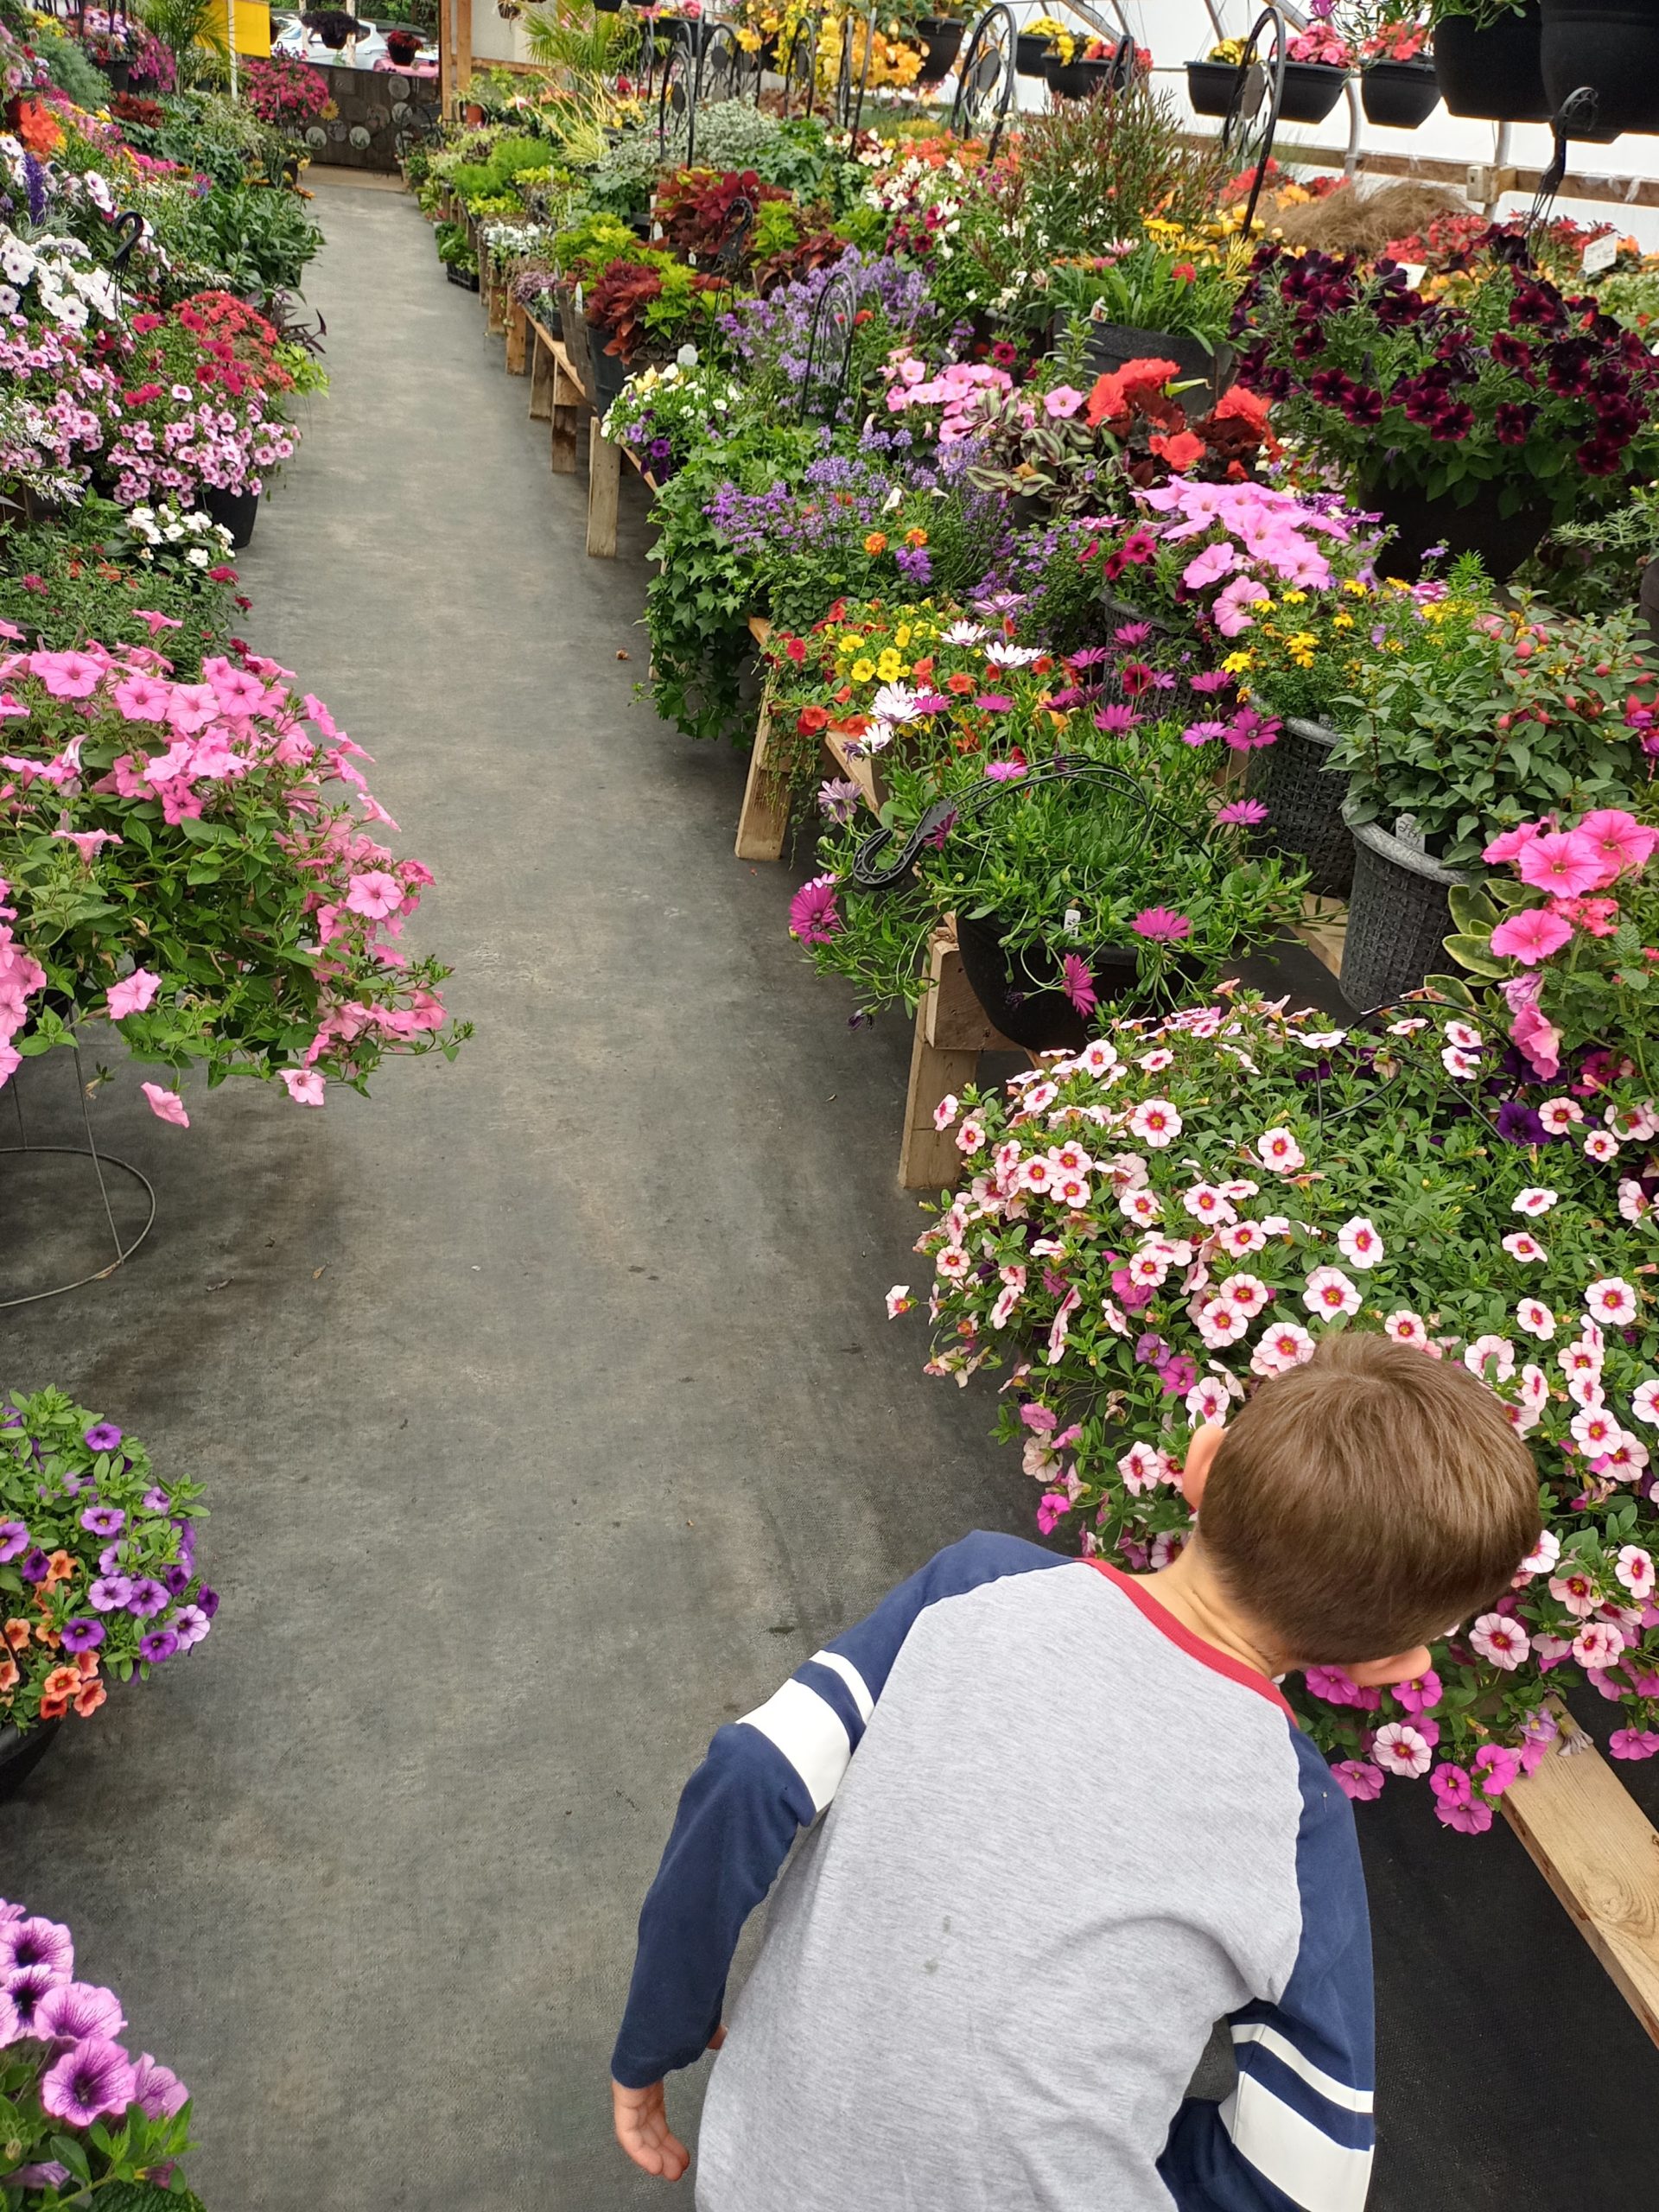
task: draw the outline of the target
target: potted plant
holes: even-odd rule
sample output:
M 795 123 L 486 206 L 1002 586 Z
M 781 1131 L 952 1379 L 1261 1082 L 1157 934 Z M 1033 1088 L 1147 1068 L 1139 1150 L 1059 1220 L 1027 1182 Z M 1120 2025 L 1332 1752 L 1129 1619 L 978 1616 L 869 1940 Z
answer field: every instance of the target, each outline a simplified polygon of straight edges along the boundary
M 424 40 L 424 35 L 418 30 L 405 27 L 396 26 L 384 30 L 390 60 L 401 70 L 413 67 Z
M 1315 20 L 1287 43 L 1280 121 L 1309 125 L 1323 121 L 1341 98 L 1348 72 L 1355 59 L 1351 45 L 1325 20 L 1333 10 L 1321 0 L 1313 0 L 1312 12 Z
M 1553 111 L 1559 112 L 1575 92 L 1587 90 L 1594 98 L 1594 117 L 1574 111 L 1571 136 L 1600 142 L 1628 131 L 1659 131 L 1659 11 L 1650 0 L 1541 0 L 1541 60 L 1544 90 Z
M 1190 61 L 1185 65 L 1188 100 L 1197 114 L 1224 119 L 1232 111 L 1246 42 L 1236 38 L 1220 41 L 1211 47 L 1206 60 Z
M 1659 1109 L 1624 1039 L 1573 1056 L 1545 1081 L 1518 1074 L 1506 1055 L 1507 1002 L 1494 986 L 1467 1007 L 1410 1004 L 1389 1021 L 1349 1029 L 1237 994 L 1185 1006 L 1158 1025 L 1105 1023 L 1084 1051 L 940 1104 L 972 1187 L 938 1203 L 918 1246 L 931 1280 L 888 1292 L 890 1315 L 925 1305 L 933 1350 L 926 1372 L 964 1384 L 979 1370 L 996 1377 L 997 1436 L 1019 1447 L 1039 1529 L 1142 1573 L 1174 1556 L 1192 1526 L 1176 1477 L 1194 1430 L 1228 1419 L 1265 1378 L 1300 1365 L 1329 1330 L 1377 1330 L 1431 1357 L 1460 1360 L 1498 1394 L 1535 1456 L 1546 1530 L 1500 1599 L 1433 1644 L 1430 1672 L 1390 1690 L 1361 1690 L 1341 1669 L 1309 1669 L 1291 1688 L 1300 1719 L 1351 1796 L 1373 1798 L 1391 1777 L 1423 1777 L 1446 1826 L 1478 1834 L 1510 1783 L 1543 1758 L 1555 1732 L 1551 1695 L 1592 1688 L 1611 1711 L 1612 1756 L 1638 1761 L 1659 1752 L 1659 1611 L 1651 1603 L 1659 1531 L 1648 1474 L 1659 1421 L 1659 1310 L 1649 1276 Z
M 1090 378 L 1124 370 L 1131 361 L 1162 355 L 1173 361 L 1183 385 L 1181 403 L 1190 415 L 1206 414 L 1232 382 L 1233 350 L 1228 340 L 1232 314 L 1249 268 L 1247 248 L 1220 262 L 1206 253 L 1195 259 L 1183 248 L 1145 240 L 1110 254 L 1058 264 L 1046 296 L 1059 315 L 1086 329 L 1083 364 Z
M 1135 68 L 1135 50 L 1127 39 L 1113 41 L 1093 37 L 1082 44 L 1064 33 L 1051 43 L 1044 60 L 1043 73 L 1052 95 L 1059 99 L 1087 100 L 1109 89 L 1122 91 Z
M 1379 14 L 1367 27 L 1360 42 L 1362 104 L 1368 120 L 1382 126 L 1407 130 L 1418 129 L 1440 103 L 1440 89 L 1428 48 L 1429 29 L 1421 13 L 1420 0 L 1383 0 Z
M 1643 748 L 1656 679 L 1634 647 L 1632 617 L 1547 625 L 1493 610 L 1470 566 L 1459 564 L 1446 598 L 1424 601 L 1418 640 L 1375 664 L 1364 686 L 1345 704 L 1335 764 L 1351 776 L 1344 812 L 1359 846 L 1343 970 L 1344 990 L 1354 1005 L 1374 1006 L 1421 984 L 1451 926 L 1448 893 L 1500 835 L 1534 816 L 1542 796 L 1567 814 L 1623 804 L 1650 785 L 1652 762 Z
M 956 60 L 963 40 L 965 27 L 962 15 L 947 10 L 918 16 L 914 28 L 924 56 L 917 81 L 925 86 L 937 85 L 945 77 Z
M 1526 242 L 1511 228 L 1495 226 L 1468 259 L 1464 298 L 1430 304 L 1389 262 L 1368 274 L 1356 258 L 1310 251 L 1296 259 L 1265 245 L 1236 315 L 1246 342 L 1238 365 L 1243 380 L 1274 400 L 1275 423 L 1349 474 L 1359 503 L 1377 509 L 1397 533 L 1392 553 L 1410 574 L 1429 545 L 1478 552 L 1492 575 L 1505 582 L 1554 521 L 1616 504 L 1629 480 L 1659 474 L 1659 366 L 1636 335 L 1595 312 L 1593 301 L 1573 304 L 1526 262 Z
M 1045 73 L 1045 61 L 1052 43 L 1060 38 L 1071 39 L 1074 34 L 1065 23 L 1044 13 L 1030 20 L 1016 35 L 1015 73 L 1032 79 L 1043 79 Z
M 1547 121 L 1554 111 L 1542 80 L 1541 0 L 1433 0 L 1431 13 L 1434 69 L 1448 111 L 1454 116 L 1501 121 Z
M 188 1482 L 157 1484 L 143 1446 L 56 1389 L 0 1398 L 0 1795 L 10 1795 L 41 1758 L 67 1715 L 87 1719 L 105 1704 L 109 1684 L 142 1678 L 207 1637 L 219 1599 L 201 1584 L 194 1560 L 200 1488 Z
M 126 92 L 130 82 L 129 26 L 125 18 L 112 16 L 104 10 L 86 8 L 80 38 L 84 51 L 108 80 L 112 92 Z

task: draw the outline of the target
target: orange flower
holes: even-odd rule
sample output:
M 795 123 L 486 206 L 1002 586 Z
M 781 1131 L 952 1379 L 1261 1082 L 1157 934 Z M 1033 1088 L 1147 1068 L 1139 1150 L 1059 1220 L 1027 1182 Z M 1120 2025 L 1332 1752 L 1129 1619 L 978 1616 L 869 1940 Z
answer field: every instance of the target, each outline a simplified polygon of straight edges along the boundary
M 958 696 L 966 696 L 974 692 L 977 688 L 974 678 L 966 673 L 959 672 L 952 675 L 945 680 L 945 690 Z
M 76 1561 L 67 1551 L 60 1549 L 49 1555 L 48 1565 L 47 1586 L 50 1586 L 60 1581 L 72 1579 L 76 1570 Z
M 67 1710 L 68 1701 L 66 1697 L 49 1697 L 42 1695 L 39 1716 L 42 1721 L 60 1719 L 64 1717 Z
M 15 1689 L 21 1679 L 21 1673 L 13 1659 L 7 1657 L 0 1662 L 0 1694 L 6 1694 Z
M 916 548 L 925 546 L 928 542 L 928 535 L 925 530 L 917 526 L 905 532 L 905 543 L 908 547 Z
M 5 1643 L 14 1652 L 26 1649 L 30 1638 L 30 1624 L 25 1620 L 14 1618 L 7 1619 L 0 1631 Z
M 888 540 L 885 532 L 873 531 L 867 535 L 863 542 L 865 552 L 872 556 L 878 556 L 886 550 Z
M 105 1685 L 101 1681 L 91 1680 L 80 1689 L 73 1700 L 75 1711 L 79 1717 L 90 1717 L 105 1701 L 107 1692 Z
M 925 658 L 918 659 L 913 665 L 913 674 L 918 680 L 926 681 L 932 677 L 935 665 L 935 658 L 930 655 Z
M 75 1663 L 82 1678 L 90 1678 L 99 1674 L 99 1656 L 95 1651 L 84 1650 L 76 1656 Z
M 62 143 L 62 131 L 55 120 L 43 106 L 33 101 L 19 101 L 16 133 L 26 149 L 42 158 L 51 156 Z
M 35 1638 L 38 1643 L 49 1648 L 56 1648 L 60 1640 L 58 1632 L 48 1619 L 44 1619 L 35 1626 Z
M 54 1669 L 47 1676 L 43 1687 L 43 1696 L 57 1699 L 67 1699 L 75 1694 L 81 1686 L 81 1679 L 78 1669 L 70 1664 Z

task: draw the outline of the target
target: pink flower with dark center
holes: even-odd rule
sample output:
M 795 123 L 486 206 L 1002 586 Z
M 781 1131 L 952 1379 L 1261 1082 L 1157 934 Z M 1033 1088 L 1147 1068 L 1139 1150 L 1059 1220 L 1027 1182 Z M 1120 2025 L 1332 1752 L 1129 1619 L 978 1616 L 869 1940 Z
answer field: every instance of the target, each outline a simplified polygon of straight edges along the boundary
M 1165 907 L 1147 908 L 1135 916 L 1130 925 L 1131 929 L 1141 937 L 1153 942 L 1173 942 L 1184 939 L 1190 936 L 1192 925 L 1190 918 Z
M 1491 943 L 1492 951 L 1499 957 L 1516 959 L 1530 967 L 1550 957 L 1570 941 L 1573 932 L 1571 923 L 1544 907 L 1511 914 L 1492 930 Z
M 41 2103 L 48 2113 L 77 2128 L 92 2126 L 99 2118 L 123 2115 L 134 2097 L 136 2074 L 126 2051 L 112 2040 L 94 2037 L 75 2043 L 44 2073 L 40 2083 Z
M 843 925 L 836 900 L 839 879 L 828 874 L 807 882 L 794 895 L 790 904 L 789 932 L 804 944 L 828 944 Z
M 1603 859 L 1593 839 L 1576 830 L 1541 833 L 1529 840 L 1517 857 L 1516 867 L 1522 880 L 1532 887 L 1568 896 L 1577 896 L 1599 887 L 1606 879 Z

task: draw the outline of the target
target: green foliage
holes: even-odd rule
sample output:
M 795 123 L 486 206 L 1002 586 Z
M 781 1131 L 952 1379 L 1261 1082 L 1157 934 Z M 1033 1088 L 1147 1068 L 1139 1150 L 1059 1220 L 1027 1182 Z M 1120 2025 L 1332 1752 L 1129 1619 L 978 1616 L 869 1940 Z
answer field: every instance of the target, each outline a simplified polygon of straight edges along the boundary
M 105 107 L 111 95 L 109 79 L 92 64 L 78 41 L 35 27 L 28 34 L 37 57 L 44 63 L 52 83 L 78 105 L 92 111 Z
M 220 0 L 141 0 L 138 12 L 146 27 L 168 47 L 174 55 L 181 86 L 216 85 L 222 80 L 228 54 L 225 10 Z
M 1225 338 L 1240 286 L 1211 264 L 1199 266 L 1176 251 L 1143 242 L 1116 259 L 1062 263 L 1056 270 L 1050 296 L 1054 304 L 1080 320 L 1085 318 L 1194 338 L 1212 350 Z
M 0 569 L 0 619 L 22 630 L 28 649 L 72 650 L 96 640 L 114 648 L 152 644 L 152 626 L 139 618 L 138 608 L 165 614 L 182 626 L 166 633 L 166 650 L 182 681 L 196 679 L 204 655 L 221 651 L 234 623 L 233 584 L 213 582 L 200 567 L 155 555 L 129 531 L 124 513 L 111 502 L 92 496 L 63 521 L 9 534 Z M 214 565 L 226 556 L 215 546 Z
M 171 233 L 182 251 L 222 276 L 226 289 L 266 298 L 277 290 L 296 289 L 307 265 L 321 246 L 322 235 L 296 194 L 269 184 L 221 186 L 191 202 Z

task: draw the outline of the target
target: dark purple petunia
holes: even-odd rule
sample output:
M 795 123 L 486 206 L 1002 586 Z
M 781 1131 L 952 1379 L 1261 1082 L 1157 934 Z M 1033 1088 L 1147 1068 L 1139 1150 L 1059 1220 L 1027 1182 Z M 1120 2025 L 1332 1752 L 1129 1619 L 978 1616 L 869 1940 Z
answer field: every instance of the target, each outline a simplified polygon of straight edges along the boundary
M 1595 476 L 1610 476 L 1618 473 L 1623 465 L 1624 447 L 1623 442 L 1593 436 L 1577 449 L 1575 459 L 1586 474 Z
M 139 1618 L 149 1618 L 163 1611 L 168 1604 L 168 1594 L 162 1584 L 150 1576 L 134 1579 L 125 1611 Z
M 102 1622 L 86 1617 L 79 1617 L 66 1622 L 60 1632 L 61 1647 L 67 1652 L 73 1654 L 95 1648 L 105 1641 L 105 1630 Z
M 152 1630 L 141 1638 L 138 1648 L 141 1659 L 151 1664 L 160 1664 L 173 1656 L 180 1647 L 180 1639 L 172 1629 L 163 1628 Z
M 1519 1145 L 1533 1146 L 1546 1142 L 1548 1134 L 1537 1111 L 1519 1100 L 1507 1099 L 1499 1106 L 1495 1124 L 1497 1135 L 1506 1141 Z
M 1443 405 L 1430 425 L 1430 436 L 1440 441 L 1460 441 L 1467 437 L 1474 424 L 1474 413 L 1471 406 L 1465 402 L 1452 402 Z
M 1384 404 L 1382 395 L 1376 387 L 1351 383 L 1342 403 L 1343 411 L 1350 421 L 1359 427 L 1372 428 L 1381 423 Z
M 210 1621 L 219 1610 L 220 1600 L 219 1592 L 204 1585 L 198 1592 L 195 1602 Z
M 1523 374 L 1532 367 L 1532 351 L 1527 343 L 1510 331 L 1498 331 L 1492 338 L 1490 347 L 1491 359 L 1497 365 Z
M 22 2035 L 29 2036 L 34 2033 L 37 2007 L 53 1989 L 62 1985 L 65 1977 L 44 1964 L 19 1968 L 6 1977 L 5 1993 L 14 2009 Z
M 25 1555 L 20 1563 L 19 1571 L 25 1580 L 37 1584 L 45 1580 L 49 1570 L 49 1562 L 46 1553 L 37 1546 Z
M 1308 395 L 1323 404 L 1344 407 L 1354 388 L 1351 379 L 1340 368 L 1332 367 L 1317 372 L 1308 379 Z
M 159 1577 L 170 1595 L 176 1597 L 182 1595 L 188 1586 L 190 1576 L 189 1569 L 181 1562 L 169 1562 L 161 1570 Z
M 31 1541 L 26 1524 L 20 1521 L 11 1520 L 0 1522 L 0 1563 L 10 1563 L 29 1548 Z

